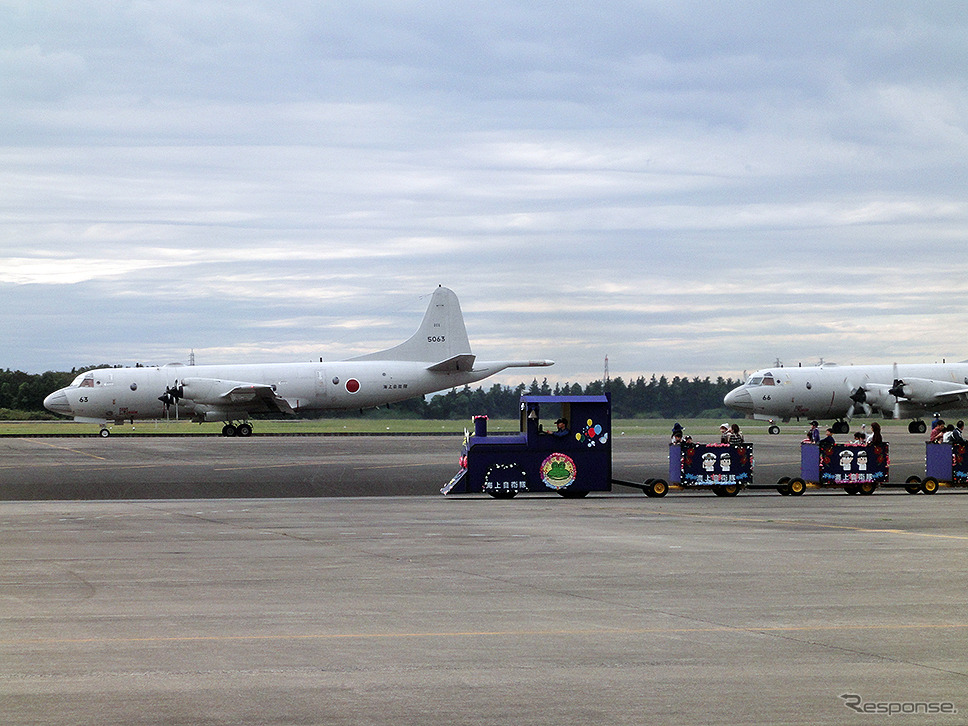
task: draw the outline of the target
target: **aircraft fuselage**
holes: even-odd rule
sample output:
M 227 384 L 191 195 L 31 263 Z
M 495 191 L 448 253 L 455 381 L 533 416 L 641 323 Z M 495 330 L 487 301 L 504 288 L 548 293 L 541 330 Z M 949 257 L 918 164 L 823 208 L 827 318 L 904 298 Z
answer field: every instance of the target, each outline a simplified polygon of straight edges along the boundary
M 69 386 L 51 395 L 64 394 L 59 404 L 49 398 L 46 405 L 53 410 L 74 416 L 76 420 L 115 421 L 138 419 L 158 419 L 176 415 L 207 420 L 226 420 L 245 417 L 237 408 L 252 409 L 241 399 L 236 403 L 206 398 L 204 393 L 167 404 L 161 398 L 166 391 L 197 382 L 234 381 L 267 385 L 295 411 L 354 409 L 370 408 L 476 382 L 500 370 L 480 361 L 469 371 L 429 371 L 426 363 L 394 361 L 340 361 L 329 363 L 301 363 L 142 367 L 100 369 L 82 374 Z
M 724 399 L 724 404 L 753 418 L 788 420 L 792 418 L 845 418 L 852 414 L 877 411 L 887 415 L 916 416 L 935 409 L 964 408 L 968 403 L 968 363 L 932 364 L 825 366 L 762 369 L 752 374 L 745 384 L 730 391 Z
M 552 366 L 553 360 L 478 361 L 471 351 L 458 299 L 452 290 L 439 286 L 432 294 L 420 327 L 409 339 L 391 348 L 342 361 L 311 363 L 242 364 L 187 366 L 174 364 L 160 367 L 106 368 L 81 373 L 69 386 L 48 395 L 43 404 L 50 410 L 82 421 L 103 422 L 187 416 L 196 421 L 225 421 L 224 434 L 234 435 L 232 421 L 246 421 L 252 413 L 292 414 L 304 411 L 370 408 L 473 383 L 511 367 Z M 252 426 L 246 422 L 238 431 L 249 436 Z

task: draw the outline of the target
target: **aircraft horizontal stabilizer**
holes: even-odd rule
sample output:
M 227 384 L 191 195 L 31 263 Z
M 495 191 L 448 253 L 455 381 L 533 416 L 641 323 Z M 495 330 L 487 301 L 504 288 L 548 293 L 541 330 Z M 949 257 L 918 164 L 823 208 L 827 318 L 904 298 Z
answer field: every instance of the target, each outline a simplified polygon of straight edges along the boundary
M 460 354 L 447 359 L 428 367 L 427 370 L 434 372 L 450 372 L 471 371 L 477 356 L 470 354 Z

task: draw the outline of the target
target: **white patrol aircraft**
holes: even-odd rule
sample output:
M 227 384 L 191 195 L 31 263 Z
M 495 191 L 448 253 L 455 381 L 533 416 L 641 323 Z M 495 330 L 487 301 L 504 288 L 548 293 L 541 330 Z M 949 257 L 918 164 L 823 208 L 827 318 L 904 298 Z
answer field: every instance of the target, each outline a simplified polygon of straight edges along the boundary
M 794 368 L 780 367 L 758 370 L 750 376 L 745 384 L 730 391 L 724 398 L 724 405 L 755 419 L 788 422 L 791 418 L 808 419 L 835 418 L 834 433 L 845 433 L 849 430 L 847 422 L 857 413 L 868 415 L 876 411 L 887 417 L 915 419 L 908 425 L 910 433 L 925 433 L 927 424 L 919 417 L 926 412 L 952 408 L 961 409 L 968 407 L 968 362 L 947 364 L 858 365 L 840 366 L 833 364 Z M 773 423 L 769 433 L 779 433 L 779 428 Z
M 160 419 L 183 412 L 197 422 L 224 421 L 223 435 L 250 436 L 253 429 L 247 418 L 253 413 L 293 413 L 317 410 L 362 409 L 391 403 L 476 382 L 510 367 L 552 366 L 551 360 L 507 361 L 480 361 L 472 354 L 457 296 L 449 288 L 436 288 L 419 329 L 410 339 L 392 348 L 339 362 L 183 366 L 179 363 L 160 367 L 106 368 L 81 373 L 69 386 L 48 395 L 43 405 L 52 412 L 73 416 L 74 420 L 102 424 L 101 436 L 109 435 L 106 423 L 140 419 Z

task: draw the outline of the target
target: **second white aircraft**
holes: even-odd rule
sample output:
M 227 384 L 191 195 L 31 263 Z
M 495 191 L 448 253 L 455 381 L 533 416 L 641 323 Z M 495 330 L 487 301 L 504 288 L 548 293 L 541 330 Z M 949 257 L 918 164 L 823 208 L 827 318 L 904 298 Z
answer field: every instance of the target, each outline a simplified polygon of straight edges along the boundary
M 248 417 L 254 413 L 288 413 L 317 410 L 370 408 L 473 383 L 511 367 L 553 366 L 550 360 L 479 361 L 472 354 L 457 296 L 447 288 L 439 287 L 433 294 L 420 328 L 410 339 L 390 349 L 339 362 L 142 367 L 97 369 L 80 374 L 70 385 L 47 396 L 43 405 L 53 412 L 73 416 L 75 420 L 102 424 L 101 435 L 108 435 L 107 423 L 139 419 L 156 419 L 186 414 L 196 421 L 224 421 L 223 434 L 249 436 L 253 430 Z
M 913 433 L 925 433 L 926 425 L 921 416 L 945 409 L 965 409 L 968 405 L 968 362 L 946 364 L 858 365 L 840 366 L 831 364 L 794 368 L 778 367 L 756 371 L 750 376 L 745 384 L 730 391 L 724 398 L 725 405 L 752 418 L 763 420 L 817 419 L 832 418 L 837 420 L 833 427 L 836 434 L 848 431 L 846 422 L 859 412 L 868 415 L 877 412 L 892 418 L 913 418 L 908 430 Z M 778 433 L 779 429 L 774 423 L 769 433 Z

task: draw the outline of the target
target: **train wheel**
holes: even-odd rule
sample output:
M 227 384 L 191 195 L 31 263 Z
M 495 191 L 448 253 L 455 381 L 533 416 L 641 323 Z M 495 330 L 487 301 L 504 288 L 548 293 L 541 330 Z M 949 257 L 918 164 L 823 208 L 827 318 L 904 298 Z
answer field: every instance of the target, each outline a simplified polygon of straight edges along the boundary
M 922 486 L 922 490 L 926 494 L 934 494 L 938 491 L 939 485 L 939 481 L 932 477 L 928 477 L 923 481 Z
M 778 480 L 777 485 L 777 491 L 782 495 L 787 497 L 790 493 L 789 485 L 790 477 L 783 477 Z
M 921 479 L 916 476 L 911 476 L 906 480 L 906 484 L 905 489 L 908 493 L 913 495 L 918 493 L 921 489 Z
M 650 497 L 662 497 L 666 495 L 668 491 L 668 485 L 663 479 L 652 479 L 647 482 L 646 494 Z
M 869 482 L 864 482 L 859 487 L 859 493 L 862 495 L 872 495 L 877 488 L 877 485 Z
M 800 478 L 794 478 L 789 481 L 788 488 L 790 494 L 794 496 L 801 496 L 804 492 L 806 488 L 806 482 Z

